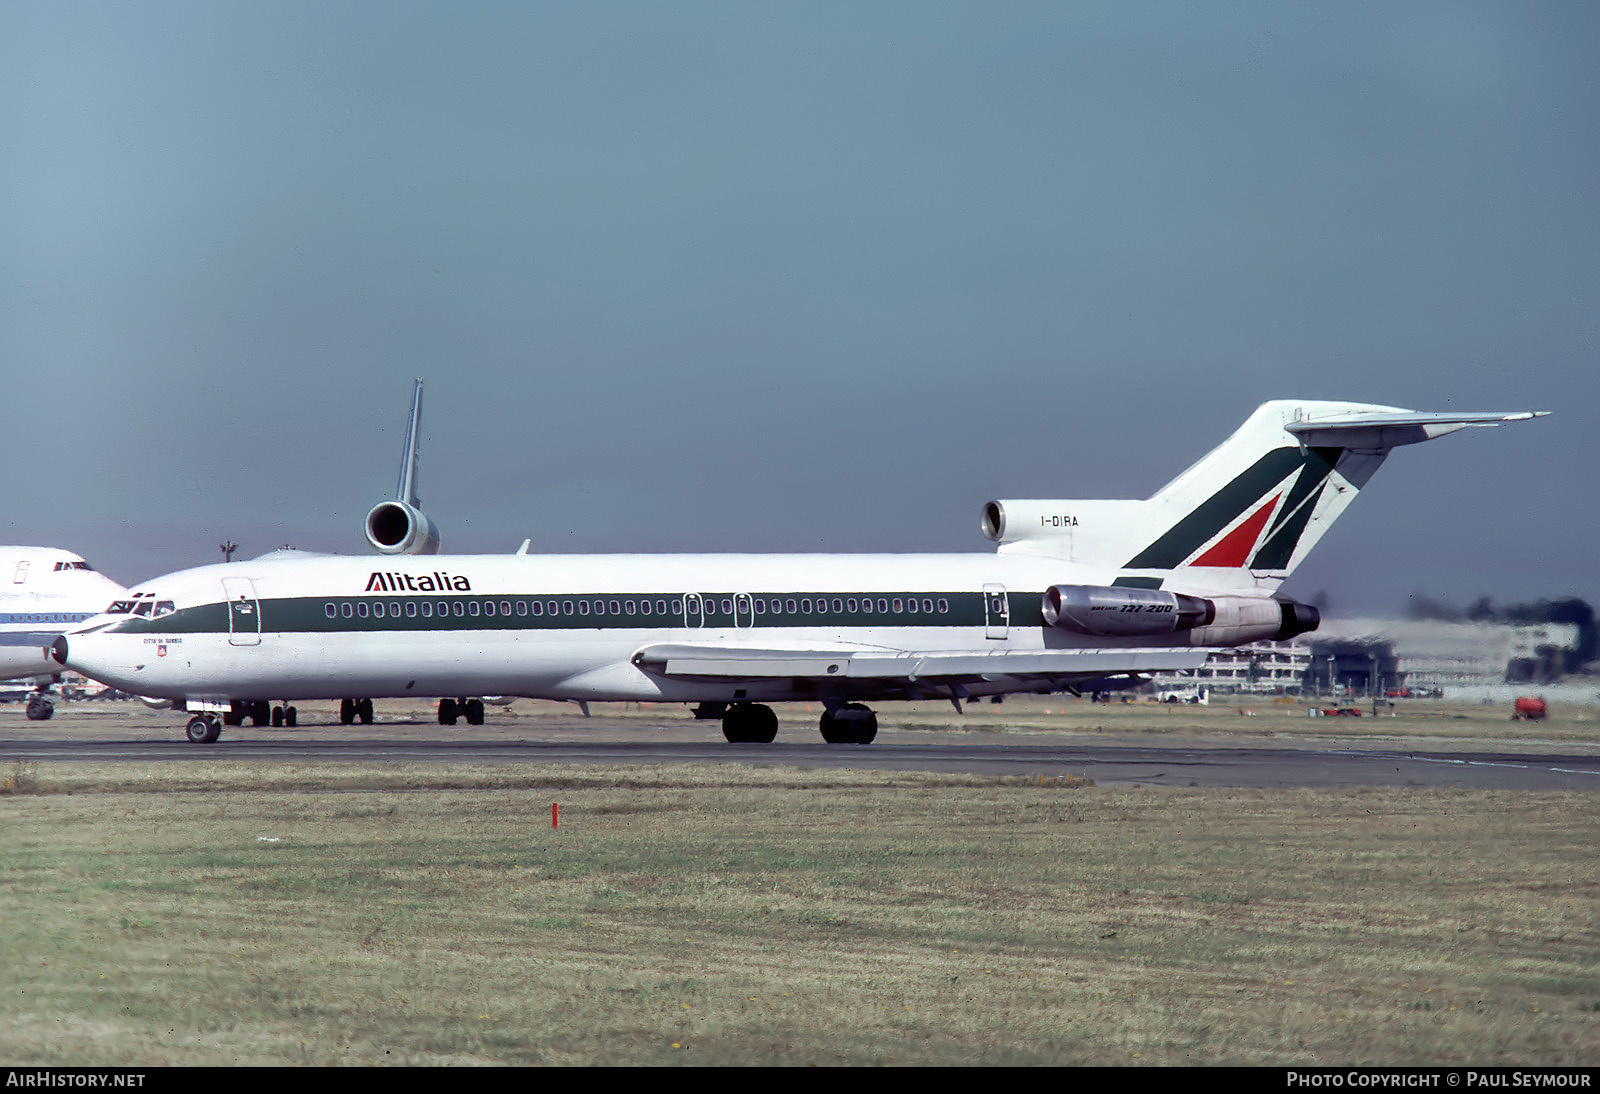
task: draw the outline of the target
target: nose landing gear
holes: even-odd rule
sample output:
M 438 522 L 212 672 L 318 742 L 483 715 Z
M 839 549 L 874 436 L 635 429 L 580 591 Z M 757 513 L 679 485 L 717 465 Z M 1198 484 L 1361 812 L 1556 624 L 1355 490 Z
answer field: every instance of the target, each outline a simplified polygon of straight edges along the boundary
M 190 742 L 207 744 L 215 742 L 220 737 L 221 723 L 214 714 L 204 713 L 191 718 L 186 727 L 186 737 Z

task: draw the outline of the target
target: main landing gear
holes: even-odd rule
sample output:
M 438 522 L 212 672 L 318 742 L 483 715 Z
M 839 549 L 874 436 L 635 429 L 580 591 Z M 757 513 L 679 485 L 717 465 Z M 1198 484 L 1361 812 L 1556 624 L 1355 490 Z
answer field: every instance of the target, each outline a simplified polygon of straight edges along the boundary
M 770 743 L 775 739 L 779 720 L 770 707 L 760 704 L 737 702 L 728 706 L 722 716 L 722 728 L 726 740 L 732 743 Z
M 820 731 L 825 741 L 830 744 L 871 744 L 875 738 L 878 726 L 875 713 L 863 704 L 851 703 L 825 709 L 820 719 Z
M 55 712 L 54 702 L 44 690 L 33 692 L 28 699 L 26 707 L 26 719 L 34 721 L 50 720 Z
M 340 705 L 340 718 L 341 724 L 348 725 L 352 724 L 359 718 L 362 725 L 372 725 L 374 718 L 372 699 L 366 699 L 342 699 Z
M 221 715 L 222 724 L 228 726 L 241 726 L 247 717 L 253 726 L 264 726 L 270 723 L 273 727 L 294 727 L 297 723 L 297 709 L 282 703 L 274 708 L 270 702 L 264 701 L 236 701 L 231 705 L 231 709 Z
M 827 706 L 821 717 L 820 728 L 824 740 L 830 744 L 870 744 L 875 739 L 878 727 L 875 713 L 861 703 L 835 703 Z M 778 720 L 771 708 L 762 704 L 743 702 L 725 704 L 720 712 L 724 737 L 731 743 L 771 743 L 776 737 Z M 695 713 L 696 718 L 709 716 L 701 712 L 712 705 L 703 703 Z
M 442 725 L 456 725 L 459 717 L 465 717 L 468 725 L 479 726 L 484 725 L 484 705 L 481 699 L 440 699 L 438 706 L 438 723 Z

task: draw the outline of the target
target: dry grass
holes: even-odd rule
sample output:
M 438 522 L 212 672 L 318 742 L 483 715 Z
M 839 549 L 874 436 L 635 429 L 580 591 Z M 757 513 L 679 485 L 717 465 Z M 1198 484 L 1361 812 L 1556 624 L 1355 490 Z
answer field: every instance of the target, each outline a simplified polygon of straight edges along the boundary
M 216 764 L 41 767 L 31 796 L 0 798 L 7 848 L 0 933 L 9 990 L 0 1004 L 0 1057 L 18 1064 L 427 1063 L 667 1064 L 1600 1063 L 1600 885 L 1591 866 L 1600 804 L 1595 795 L 1404 789 L 1309 791 L 1118 790 L 988 777 L 713 767 L 547 769 Z M 561 828 L 550 829 L 550 802 L 561 802 Z

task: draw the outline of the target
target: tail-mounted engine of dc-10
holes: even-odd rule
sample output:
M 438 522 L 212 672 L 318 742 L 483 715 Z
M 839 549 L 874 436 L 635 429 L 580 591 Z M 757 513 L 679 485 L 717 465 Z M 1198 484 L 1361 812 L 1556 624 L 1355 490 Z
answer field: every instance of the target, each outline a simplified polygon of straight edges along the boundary
M 1222 646 L 1268 639 L 1282 640 L 1317 629 L 1321 616 L 1314 607 L 1285 599 L 1225 596 L 1207 598 L 1153 589 L 1055 584 L 1044 593 L 1042 612 L 1045 624 L 1087 635 L 1107 637 L 1158 636 L 1187 631 L 1191 645 Z

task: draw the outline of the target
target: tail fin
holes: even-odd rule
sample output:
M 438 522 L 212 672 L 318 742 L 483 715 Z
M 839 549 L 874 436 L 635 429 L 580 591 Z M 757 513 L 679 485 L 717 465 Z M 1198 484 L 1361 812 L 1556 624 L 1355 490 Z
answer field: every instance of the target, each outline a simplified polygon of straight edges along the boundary
M 1107 584 L 1159 587 L 1170 578 L 1197 589 L 1273 591 L 1290 574 L 1380 466 L 1392 448 L 1435 438 L 1465 427 L 1487 426 L 1539 416 L 1540 412 L 1464 414 L 1426 414 L 1386 406 L 1326 401 L 1275 401 L 1261 405 L 1232 436 L 1145 501 L 1009 501 L 989 503 L 984 509 L 983 529 L 1006 552 L 1055 557 L 1108 570 Z
M 419 454 L 418 450 L 422 401 L 423 380 L 415 379 L 412 407 L 409 418 L 395 499 L 378 503 L 368 513 L 365 520 L 366 537 L 373 548 L 384 554 L 437 554 L 440 549 L 440 537 L 436 524 L 421 510 L 417 492 Z

